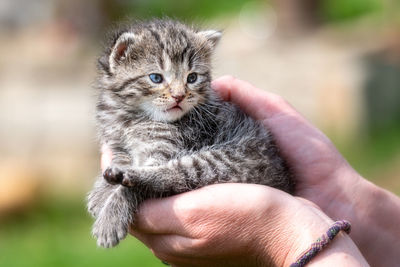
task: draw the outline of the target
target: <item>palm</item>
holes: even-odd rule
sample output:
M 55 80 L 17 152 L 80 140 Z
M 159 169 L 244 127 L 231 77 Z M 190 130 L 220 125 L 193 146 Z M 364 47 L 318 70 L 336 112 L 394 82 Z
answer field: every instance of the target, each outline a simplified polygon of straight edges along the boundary
M 346 162 L 331 142 L 325 135 L 312 125 L 297 112 L 284 100 L 279 96 L 258 89 L 246 82 L 229 77 L 223 77 L 214 82 L 213 86 L 221 95 L 226 100 L 234 102 L 242 108 L 246 113 L 265 124 L 271 131 L 275 139 L 283 157 L 287 160 L 296 180 L 296 195 L 303 197 L 320 205 L 323 200 L 317 198 L 321 188 L 330 186 L 338 180 L 330 178 L 344 166 L 348 166 Z
M 341 156 L 327 137 L 293 110 L 293 113 L 288 113 L 274 114 L 263 120 L 264 124 L 269 127 L 275 137 L 278 147 L 280 147 L 282 155 L 286 158 L 294 174 L 297 183 L 296 190 L 296 194 L 307 199 L 312 200 L 321 187 L 327 186 L 335 179 L 330 179 L 346 162 Z

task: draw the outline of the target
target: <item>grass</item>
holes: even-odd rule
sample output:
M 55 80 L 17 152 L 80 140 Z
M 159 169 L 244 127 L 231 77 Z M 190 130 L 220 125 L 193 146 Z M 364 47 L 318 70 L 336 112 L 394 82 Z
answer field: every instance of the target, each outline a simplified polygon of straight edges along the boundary
M 94 266 L 98 267 L 105 266 L 136 266 L 147 267 L 164 266 L 144 245 L 130 236 L 116 248 L 106 250 L 97 247 L 95 241 L 90 234 L 92 220 L 86 212 L 84 203 L 68 200 L 60 200 L 48 199 L 41 202 L 28 212 L 21 215 L 15 215 L 5 221 L 0 222 L 0 265 L 5 267 L 56 266 L 60 267 L 67 266 Z

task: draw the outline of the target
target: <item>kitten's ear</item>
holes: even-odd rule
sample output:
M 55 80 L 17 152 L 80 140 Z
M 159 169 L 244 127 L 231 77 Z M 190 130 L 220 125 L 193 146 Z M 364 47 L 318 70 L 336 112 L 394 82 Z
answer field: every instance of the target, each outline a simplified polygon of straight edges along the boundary
M 128 55 L 129 49 L 134 42 L 135 40 L 135 35 L 131 32 L 125 32 L 119 36 L 113 48 L 109 57 L 109 62 L 110 70 L 113 71 L 117 65 L 124 61 Z
M 222 35 L 223 34 L 219 31 L 215 30 L 204 30 L 206 31 L 202 31 L 198 32 L 198 35 L 203 36 L 201 37 L 206 38 L 212 45 L 214 49 L 216 45 L 217 45 Z

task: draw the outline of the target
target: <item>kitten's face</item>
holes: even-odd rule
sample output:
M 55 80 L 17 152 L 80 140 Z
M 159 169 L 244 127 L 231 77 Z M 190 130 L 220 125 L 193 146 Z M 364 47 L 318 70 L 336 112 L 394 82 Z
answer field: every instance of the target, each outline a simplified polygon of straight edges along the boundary
M 116 41 L 108 57 L 108 65 L 103 65 L 107 70 L 107 77 L 103 79 L 104 85 L 113 96 L 114 100 L 119 102 L 119 106 L 127 110 L 142 112 L 152 119 L 159 121 L 176 121 L 205 99 L 210 86 L 210 57 L 213 49 L 220 36 L 219 32 L 213 31 L 197 32 L 179 23 L 170 21 L 157 21 L 136 26 L 121 34 Z

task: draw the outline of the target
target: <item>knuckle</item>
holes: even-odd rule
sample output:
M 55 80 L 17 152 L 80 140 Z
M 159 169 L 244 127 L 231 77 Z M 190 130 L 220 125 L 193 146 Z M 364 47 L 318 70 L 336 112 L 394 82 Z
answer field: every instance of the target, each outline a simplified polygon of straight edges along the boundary
M 273 110 L 279 111 L 286 108 L 290 106 L 286 99 L 281 96 L 276 94 L 270 93 L 268 99 L 269 107 Z

